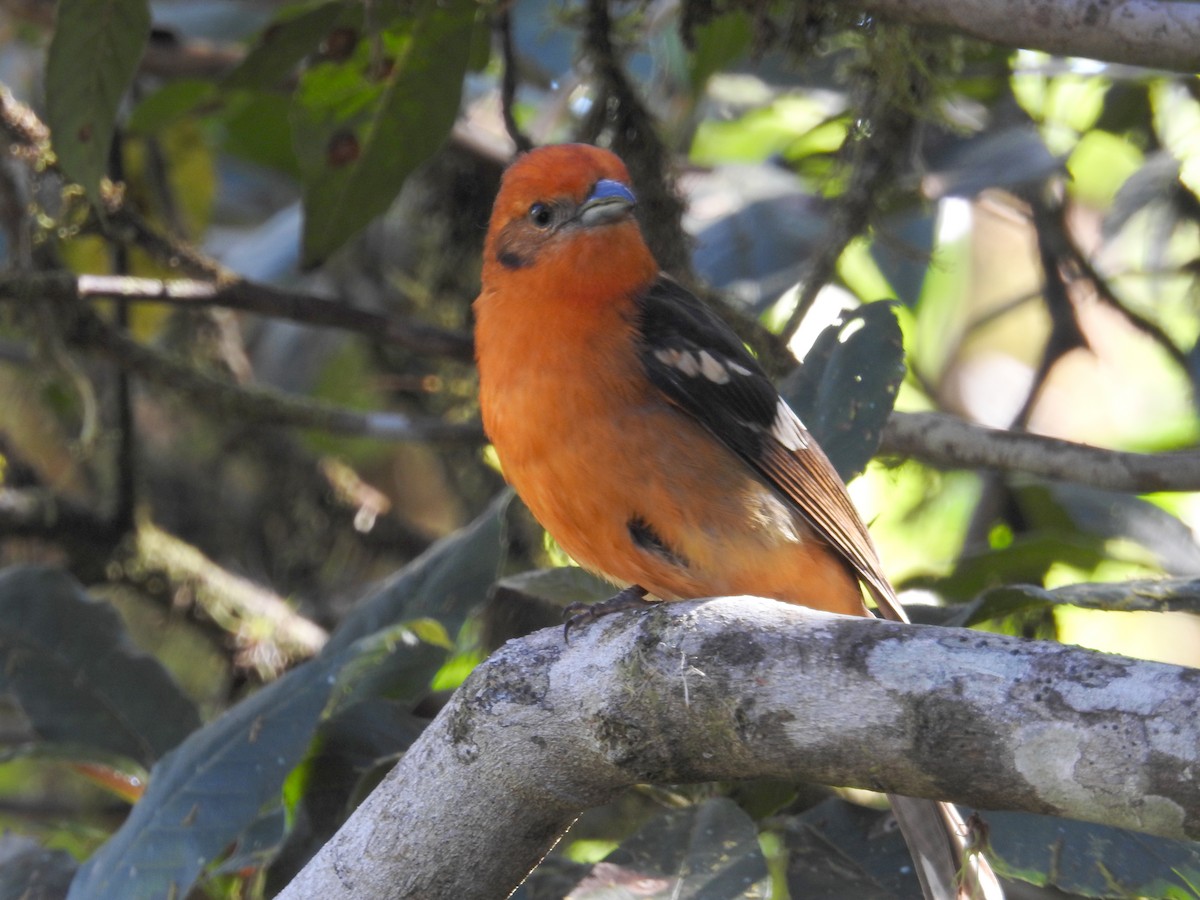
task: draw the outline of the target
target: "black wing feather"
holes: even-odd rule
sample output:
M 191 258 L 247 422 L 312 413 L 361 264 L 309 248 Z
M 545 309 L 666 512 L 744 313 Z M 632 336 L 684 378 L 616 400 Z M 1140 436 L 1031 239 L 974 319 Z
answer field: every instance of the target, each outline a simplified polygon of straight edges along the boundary
M 640 356 L 648 377 L 672 403 L 687 412 L 759 474 L 810 523 L 816 532 L 845 559 L 867 585 L 887 618 L 905 618 L 882 570 L 872 541 L 833 466 L 732 329 L 681 284 L 662 274 L 639 299 Z

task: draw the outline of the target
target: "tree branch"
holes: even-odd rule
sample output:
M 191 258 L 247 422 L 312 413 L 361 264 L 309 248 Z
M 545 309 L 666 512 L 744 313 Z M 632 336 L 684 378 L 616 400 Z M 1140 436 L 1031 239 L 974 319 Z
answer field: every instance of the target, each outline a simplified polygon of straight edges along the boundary
M 402 441 L 454 441 L 479 442 L 484 438 L 479 424 L 448 422 L 437 418 L 412 416 L 397 412 L 357 411 L 268 388 L 237 385 L 204 372 L 160 351 L 141 344 L 86 309 L 76 309 L 77 322 L 70 334 L 70 341 L 114 361 L 124 369 L 141 377 L 152 384 L 166 388 L 189 398 L 198 408 L 207 412 L 250 419 L 259 425 L 268 424 L 317 429 L 336 433 Z
M 1042 50 L 1050 53 L 1190 73 L 1200 69 L 1200 4 L 1159 0 L 1014 0 L 1002 4 L 991 0 L 865 0 L 860 6 L 873 13 L 902 22 L 946 27 L 989 42 Z
M 1190 775 L 1200 763 L 1200 671 L 998 635 L 841 617 L 755 598 L 665 604 L 640 616 L 615 616 L 587 626 L 567 645 L 556 627 L 509 643 L 478 667 L 392 772 L 279 898 L 452 897 L 471 900 L 505 896 L 554 844 L 581 809 L 603 802 L 633 783 L 702 782 L 767 777 L 849 785 L 1004 809 L 1056 814 L 1179 838 L 1200 836 L 1200 787 Z
M 332 327 L 364 335 L 427 355 L 440 355 L 468 362 L 473 360 L 473 344 L 470 334 L 416 322 L 407 322 L 322 297 L 285 290 L 226 274 L 213 280 L 165 279 L 102 275 L 75 275 L 65 272 L 46 273 L 25 273 L 0 276 L 0 302 L 33 302 L 47 298 L 65 301 L 81 301 L 101 298 L 199 308 L 219 307 L 288 320 L 315 327 Z
M 880 452 L 914 458 L 939 468 L 978 468 L 1017 472 L 1109 490 L 1139 493 L 1162 491 L 1200 491 L 1200 454 L 1194 451 L 1158 454 L 1146 454 L 1109 450 L 1043 436 L 999 430 L 976 425 L 948 415 L 933 413 L 893 413 L 884 430 Z

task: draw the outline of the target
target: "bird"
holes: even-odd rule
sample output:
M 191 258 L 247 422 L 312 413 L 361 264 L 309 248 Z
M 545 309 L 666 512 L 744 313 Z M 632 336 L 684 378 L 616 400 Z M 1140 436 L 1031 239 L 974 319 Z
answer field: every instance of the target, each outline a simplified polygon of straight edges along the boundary
M 613 152 L 586 144 L 556 144 L 528 150 L 504 171 L 484 242 L 480 291 L 473 305 L 481 416 L 505 478 L 560 547 L 579 564 L 623 587 L 616 596 L 572 617 L 567 629 L 599 614 L 654 602 L 751 594 L 846 615 L 870 616 L 861 587 L 865 586 L 883 617 L 907 622 L 869 533 L 826 455 L 732 328 L 680 282 L 661 271 L 635 216 L 637 201 L 627 167 Z M 928 898 L 1004 897 L 983 855 L 964 851 L 967 827 L 952 805 L 889 795 Z

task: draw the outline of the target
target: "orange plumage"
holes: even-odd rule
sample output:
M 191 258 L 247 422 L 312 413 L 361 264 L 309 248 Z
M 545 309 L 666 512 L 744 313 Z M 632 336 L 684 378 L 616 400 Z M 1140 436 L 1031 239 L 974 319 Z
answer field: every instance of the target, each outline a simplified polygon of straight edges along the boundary
M 869 589 L 884 616 L 905 620 L 868 535 L 832 465 L 735 335 L 702 303 L 660 271 L 632 214 L 635 202 L 625 165 L 613 154 L 585 145 L 562 145 L 535 150 L 518 159 L 506 172 L 494 209 L 484 249 L 481 293 L 474 304 L 482 415 L 506 477 L 546 529 L 575 560 L 619 584 L 639 586 L 661 600 L 748 593 L 844 614 L 867 615 L 859 582 Z M 962 822 L 950 807 L 893 798 L 911 844 L 913 820 L 922 819 L 941 869 L 922 872 L 922 883 L 954 883 L 962 841 L 952 833 Z
M 778 494 L 690 416 L 669 402 L 643 374 L 636 347 L 637 299 L 660 274 L 631 214 L 597 229 L 568 225 L 550 236 L 528 220 L 533 203 L 558 202 L 578 207 L 598 180 L 629 181 L 619 159 L 590 147 L 570 145 L 528 154 L 508 171 L 495 207 L 485 250 L 482 291 L 475 304 L 483 418 L 509 481 L 562 548 L 583 565 L 622 584 L 639 584 L 661 600 L 748 593 L 850 614 L 863 613 L 860 591 L 847 565 Z M 644 521 L 670 553 L 655 553 L 631 539 L 629 522 Z M 531 262 L 513 266 L 502 262 L 505 253 L 530 256 Z

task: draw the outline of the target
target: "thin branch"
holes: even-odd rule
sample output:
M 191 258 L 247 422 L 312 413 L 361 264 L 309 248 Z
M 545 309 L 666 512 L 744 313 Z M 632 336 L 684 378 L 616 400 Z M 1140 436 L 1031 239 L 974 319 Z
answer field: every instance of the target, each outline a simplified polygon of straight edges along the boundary
M 518 60 L 513 35 L 511 9 L 512 3 L 503 3 L 497 14 L 496 29 L 499 32 L 503 64 L 501 82 L 501 106 L 505 128 L 520 154 L 533 148 L 533 142 L 521 129 L 516 120 L 514 110 L 518 79 Z
M 292 664 L 315 655 L 326 642 L 328 635 L 324 629 L 299 614 L 284 599 L 273 592 L 225 569 L 207 557 L 198 549 L 148 522 L 138 525 L 135 546 L 128 557 L 119 562 L 120 579 L 140 587 L 159 585 L 157 592 L 167 594 L 172 604 L 178 606 L 182 598 L 191 610 L 198 610 L 202 618 L 212 622 L 221 638 L 232 641 L 236 665 L 253 670 L 263 682 L 273 680 Z
M 1106 611 L 1135 612 L 1171 612 L 1178 611 L 1200 614 L 1200 578 L 1163 578 L 1098 584 L 1094 583 L 1072 584 L 1050 589 L 1028 584 L 1003 585 L 986 590 L 968 604 L 956 608 L 946 624 L 974 624 L 1031 605 L 1069 606 Z
M 583 43 L 587 57 L 595 72 L 598 88 L 584 133 L 595 138 L 606 127 L 611 126 L 612 148 L 626 163 L 639 198 L 639 217 L 651 248 L 663 269 L 683 278 L 691 272 L 690 255 L 682 226 L 683 203 L 674 192 L 670 153 L 658 135 L 656 119 L 650 114 L 624 70 L 612 38 L 613 25 L 607 0 L 587 0 Z
M 754 597 L 663 604 L 650 612 L 600 619 L 565 644 L 557 627 L 510 642 L 478 667 L 379 787 L 286 889 L 280 900 L 451 897 L 470 900 L 503 896 L 522 880 L 582 809 L 604 802 L 632 783 L 704 783 L 765 777 L 855 786 L 982 807 L 1047 813 L 1179 838 L 1200 837 L 1200 788 L 1191 774 L 1200 764 L 1200 697 L 1195 670 L 998 635 L 836 616 Z
M 929 45 L 899 28 L 873 35 L 866 58 L 869 69 L 859 73 L 856 97 L 850 102 L 862 124 L 849 132 L 841 148 L 849 182 L 844 190 L 829 206 L 829 226 L 806 263 L 797 303 L 781 333 L 790 342 L 822 289 L 835 277 L 837 264 L 848 244 L 869 227 L 872 218 L 895 185 L 917 132 L 919 111 L 928 104 L 933 88 L 928 66 L 936 59 Z M 881 71 L 881 67 L 898 67 L 899 71 Z
M 945 27 L 982 40 L 1014 47 L 1042 50 L 1052 54 L 1081 57 L 1131 65 L 1193 73 L 1200 70 L 1200 4 L 1170 0 L 1120 0 L 1099 3 L 1094 0 L 1010 0 L 1001 4 L 991 0 L 864 0 L 859 6 L 872 13 L 901 22 Z
M 934 413 L 893 413 L 882 436 L 881 453 L 913 458 L 935 467 L 949 469 L 982 469 L 1021 473 L 1115 491 L 1139 493 L 1200 490 L 1200 451 L 1148 454 L 1110 450 L 1023 432 L 1003 431 L 969 423 L 955 417 Z
M 165 280 L 119 276 L 91 275 L 76 276 L 65 272 L 0 275 L 0 301 L 34 303 L 41 299 L 74 301 L 105 298 L 132 302 L 157 303 L 194 308 L 219 307 L 288 320 L 316 327 L 329 327 L 349 331 L 425 354 L 444 356 L 466 362 L 473 360 L 473 343 L 470 334 L 420 323 L 406 322 L 314 295 L 288 291 L 233 276 L 209 280 L 174 279 Z
M 78 345 L 96 352 L 149 382 L 185 396 L 200 409 L 212 414 L 248 419 L 257 423 L 317 429 L 334 433 L 403 441 L 482 441 L 482 429 L 476 424 L 447 422 L 440 419 L 416 417 L 394 412 L 360 412 L 262 387 L 240 386 L 204 373 L 169 355 L 142 345 L 94 315 L 78 310 L 79 322 L 70 339 Z
M 103 227 L 112 240 L 140 247 L 160 262 L 210 284 L 205 287 L 180 288 L 177 296 L 170 288 L 155 288 L 151 282 L 122 287 L 120 280 L 95 276 L 93 296 L 221 306 L 323 326 L 342 328 L 369 335 L 423 354 L 440 355 L 469 362 L 473 357 L 471 338 L 463 333 L 420 323 L 404 322 L 318 297 L 294 293 L 244 280 L 185 241 L 159 231 L 125 201 L 121 191 L 109 193 Z M 51 166 L 48 132 L 33 111 L 0 85 L 0 129 L 12 142 L 8 151 L 18 153 L 41 166 Z M 29 291 L 16 298 L 5 295 L 21 291 L 21 277 L 9 277 L 0 282 L 0 299 L 37 299 Z M 42 284 L 46 290 L 71 300 L 71 288 L 65 283 L 54 283 L 57 273 Z

